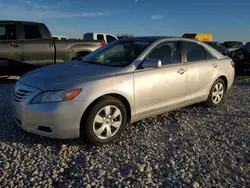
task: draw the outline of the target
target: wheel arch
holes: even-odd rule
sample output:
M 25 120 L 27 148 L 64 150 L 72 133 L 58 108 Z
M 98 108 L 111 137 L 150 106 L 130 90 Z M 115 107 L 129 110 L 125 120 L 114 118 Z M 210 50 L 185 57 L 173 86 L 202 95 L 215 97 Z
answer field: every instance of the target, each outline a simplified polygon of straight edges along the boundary
M 228 80 L 226 76 L 224 75 L 219 76 L 221 77 L 217 77 L 223 80 L 225 84 L 226 92 L 228 89 Z
M 94 105 L 96 105 L 99 100 L 104 97 L 109 96 L 113 97 L 117 99 L 122 102 L 126 109 L 127 113 L 127 118 L 128 122 L 126 123 L 130 123 L 131 119 L 131 106 L 127 99 L 127 98 L 120 94 L 114 93 L 108 93 L 110 94 L 106 94 L 101 96 L 97 98 L 91 102 L 83 113 L 80 124 L 80 133 L 82 133 L 83 127 L 85 123 L 86 119 Z

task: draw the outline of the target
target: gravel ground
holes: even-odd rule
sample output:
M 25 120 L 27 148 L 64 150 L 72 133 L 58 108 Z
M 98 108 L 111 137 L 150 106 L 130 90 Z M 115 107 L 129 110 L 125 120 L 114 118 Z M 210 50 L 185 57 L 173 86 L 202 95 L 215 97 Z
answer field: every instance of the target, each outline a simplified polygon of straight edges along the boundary
M 220 107 L 212 109 L 205 108 L 201 105 L 196 105 L 138 122 L 128 127 L 120 139 L 115 143 L 101 147 L 88 146 L 79 140 L 56 140 L 45 138 L 22 131 L 12 120 L 9 102 L 10 89 L 14 82 L 13 80 L 0 81 L 0 187 L 119 187 L 221 187 L 250 187 L 250 86 L 250 79 L 246 77 L 240 77 L 227 95 Z

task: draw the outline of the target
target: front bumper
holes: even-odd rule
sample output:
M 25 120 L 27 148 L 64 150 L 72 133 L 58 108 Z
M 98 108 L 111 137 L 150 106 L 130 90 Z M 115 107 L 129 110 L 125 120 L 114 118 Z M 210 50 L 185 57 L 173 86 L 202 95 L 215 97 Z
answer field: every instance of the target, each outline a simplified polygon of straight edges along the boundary
M 35 88 L 27 86 L 17 81 L 16 89 L 21 88 L 26 91 L 31 91 L 29 95 L 23 100 L 18 101 L 12 93 L 11 99 L 11 103 L 13 115 L 16 122 L 23 130 L 36 134 L 47 137 L 61 139 L 65 139 L 78 138 L 80 135 L 80 124 L 83 113 L 86 109 L 89 104 L 88 101 L 79 102 L 72 100 L 68 101 L 48 103 L 36 104 L 29 104 L 29 101 L 41 91 Z M 45 128 L 47 129 L 41 129 L 41 127 Z

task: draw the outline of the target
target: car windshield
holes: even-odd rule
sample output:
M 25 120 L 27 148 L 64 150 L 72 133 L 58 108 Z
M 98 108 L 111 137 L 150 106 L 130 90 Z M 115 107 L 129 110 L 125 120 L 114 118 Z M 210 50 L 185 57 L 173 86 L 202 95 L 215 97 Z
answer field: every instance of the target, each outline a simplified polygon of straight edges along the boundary
M 112 43 L 109 44 L 103 47 L 102 47 L 88 55 L 83 59 L 84 62 L 89 63 L 98 64 L 102 65 L 120 67 L 124 67 L 130 64 L 150 43 L 151 42 L 141 41 L 134 41 L 130 40 L 132 41 L 119 41 Z

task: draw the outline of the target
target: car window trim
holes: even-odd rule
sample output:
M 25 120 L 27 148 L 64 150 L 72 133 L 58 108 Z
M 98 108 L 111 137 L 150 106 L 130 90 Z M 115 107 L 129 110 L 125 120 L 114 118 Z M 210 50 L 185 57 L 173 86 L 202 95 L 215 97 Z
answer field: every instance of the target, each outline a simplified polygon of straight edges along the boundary
M 180 40 L 172 40 L 170 41 L 163 41 L 156 45 L 146 54 L 141 62 L 137 67 L 136 70 L 141 70 L 141 67 L 143 63 L 151 52 L 160 46 L 166 44 L 166 43 L 170 43 L 177 42 L 179 46 L 180 49 L 181 61 L 180 63 L 176 63 L 172 64 L 163 65 L 160 67 L 165 67 L 169 65 L 174 65 L 183 64 L 185 63 L 183 57 L 182 49 L 181 45 Z M 158 67 L 157 69 L 159 69 Z
M 138 68 L 134 70 L 136 71 L 133 72 L 137 73 L 135 72 L 151 71 L 156 70 L 166 69 L 167 68 L 181 66 L 186 65 L 186 64 L 182 62 L 181 63 L 169 64 L 160 66 L 162 67 L 156 68 L 146 68 L 148 69 L 141 68 L 141 66 L 143 62 L 142 60 L 142 62 Z
M 211 52 L 211 51 L 206 48 L 203 46 L 202 46 L 204 50 L 205 56 L 207 61 L 211 60 L 215 60 L 218 58 L 212 53 Z M 207 50 L 207 54 L 208 53 L 214 57 L 214 59 L 208 59 L 206 52 Z

